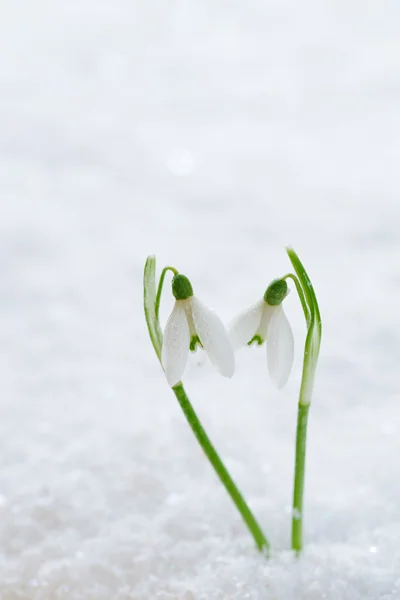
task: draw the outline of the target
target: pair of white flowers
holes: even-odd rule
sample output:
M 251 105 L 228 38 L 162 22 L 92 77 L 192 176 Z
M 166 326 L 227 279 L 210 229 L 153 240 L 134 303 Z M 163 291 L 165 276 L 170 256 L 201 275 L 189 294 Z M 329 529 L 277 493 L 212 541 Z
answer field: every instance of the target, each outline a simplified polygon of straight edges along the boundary
M 211 362 L 224 377 L 232 377 L 235 369 L 234 350 L 253 343 L 261 345 L 266 341 L 268 370 L 273 381 L 279 389 L 286 384 L 292 367 L 294 352 L 294 343 L 292 331 L 281 304 L 289 291 L 285 280 L 276 280 L 271 283 L 261 300 L 238 316 L 232 323 L 228 333 L 219 317 L 202 303 L 193 293 L 192 285 L 186 276 L 177 273 L 172 280 L 172 289 L 176 302 L 165 327 L 162 351 L 162 363 L 169 385 L 174 386 L 179 382 L 184 372 L 190 350 L 194 351 L 198 344 L 204 349 Z

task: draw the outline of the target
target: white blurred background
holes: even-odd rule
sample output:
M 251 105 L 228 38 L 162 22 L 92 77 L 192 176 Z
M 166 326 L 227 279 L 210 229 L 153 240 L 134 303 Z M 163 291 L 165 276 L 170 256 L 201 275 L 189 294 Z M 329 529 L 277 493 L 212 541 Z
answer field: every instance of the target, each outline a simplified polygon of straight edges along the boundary
M 0 24 L 0 375 L 0 600 L 278 599 L 386 600 L 400 597 L 399 409 L 400 287 L 400 78 L 399 3 L 257 0 L 251 2 L 86 0 L 15 0 L 4 4 Z M 288 555 L 296 405 L 305 328 L 294 291 L 285 303 L 296 335 L 296 364 L 287 388 L 278 393 L 268 379 L 264 350 L 245 350 L 237 355 L 237 373 L 231 382 L 218 377 L 199 353 L 192 357 L 185 376 L 187 390 L 209 433 L 270 538 L 276 553 L 268 564 L 257 555 L 249 536 L 193 438 L 166 383 L 147 335 L 142 308 L 142 271 L 146 255 L 156 253 L 160 267 L 170 263 L 190 277 L 197 295 L 226 321 L 259 298 L 272 279 L 290 270 L 283 246 L 291 242 L 308 268 L 320 301 L 324 330 L 320 366 L 310 421 L 306 500 L 306 551 L 300 563 Z M 162 312 L 164 320 L 173 303 L 167 284 Z

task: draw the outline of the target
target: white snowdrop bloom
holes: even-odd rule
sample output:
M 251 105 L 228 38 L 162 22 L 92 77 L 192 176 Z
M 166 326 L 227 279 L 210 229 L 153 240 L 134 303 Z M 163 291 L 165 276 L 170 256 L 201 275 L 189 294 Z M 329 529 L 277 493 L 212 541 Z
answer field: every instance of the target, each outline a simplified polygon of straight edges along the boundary
M 286 383 L 291 371 L 294 355 L 294 341 L 291 327 L 282 306 L 282 302 L 288 293 L 287 281 L 278 279 L 272 282 L 265 293 L 263 299 L 238 316 L 233 322 L 230 329 L 230 338 L 234 349 L 255 343 L 261 345 L 266 341 L 268 369 L 272 380 L 280 390 Z
M 172 282 L 172 291 L 176 299 L 174 307 L 165 327 L 162 349 L 162 363 L 169 385 L 174 386 L 180 381 L 186 366 L 189 350 L 195 351 L 198 344 L 204 349 L 211 362 L 223 376 L 231 378 L 234 372 L 235 362 L 233 349 L 227 332 L 219 317 L 202 303 L 194 296 L 191 284 L 187 277 L 181 274 L 176 274 Z

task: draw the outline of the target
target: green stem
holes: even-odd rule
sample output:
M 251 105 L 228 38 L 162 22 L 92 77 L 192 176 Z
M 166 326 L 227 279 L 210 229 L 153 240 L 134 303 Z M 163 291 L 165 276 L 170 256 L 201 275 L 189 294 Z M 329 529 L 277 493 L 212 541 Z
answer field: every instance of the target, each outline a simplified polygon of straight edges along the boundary
M 175 268 L 170 266 L 166 266 L 162 271 L 160 277 L 155 302 L 155 307 L 154 305 L 156 319 L 158 320 L 159 316 L 159 311 L 162 292 L 165 276 L 168 270 L 173 272 L 175 276 L 178 272 Z
M 309 327 L 306 338 L 304 353 L 302 378 L 299 398 L 296 437 L 295 470 L 294 479 L 292 523 L 292 548 L 299 556 L 303 546 L 303 504 L 305 471 L 306 449 L 308 415 L 311 402 L 320 341 L 316 342 L 316 335 L 313 328 Z
M 172 388 L 175 394 L 187 420 L 195 436 L 218 476 L 235 505 L 239 511 L 244 521 L 253 537 L 258 549 L 268 555 L 270 546 L 260 527 L 241 494 L 232 479 L 204 430 L 187 396 L 182 383 L 179 383 Z
M 256 520 L 222 462 L 206 434 L 185 392 L 181 382 L 172 388 L 176 396 L 190 426 L 202 448 L 215 470 L 220 480 L 235 504 L 252 535 L 258 548 L 267 555 L 270 547 L 268 542 Z M 172 267 L 166 267 L 162 272 L 156 293 L 156 261 L 155 256 L 149 256 L 146 261 L 144 272 L 144 310 L 150 338 L 158 358 L 161 364 L 161 358 L 163 337 L 158 318 L 158 313 L 163 283 L 167 270 L 175 271 Z
M 301 261 L 293 249 L 288 246 L 287 251 L 289 257 L 296 272 L 301 289 L 296 285 L 302 305 L 307 326 L 307 333 L 304 350 L 302 376 L 299 399 L 296 438 L 295 468 L 294 479 L 292 525 L 292 549 L 299 555 L 303 546 L 303 505 L 305 474 L 306 446 L 308 417 L 320 347 L 322 330 L 321 318 L 317 300 L 311 281 Z
M 292 548 L 298 554 L 301 552 L 303 544 L 303 506 L 304 486 L 306 447 L 307 426 L 309 409 L 309 405 L 303 405 L 299 404 L 298 409 L 298 414 L 296 438 L 296 449 L 295 468 L 294 485 L 293 502 L 292 525 Z

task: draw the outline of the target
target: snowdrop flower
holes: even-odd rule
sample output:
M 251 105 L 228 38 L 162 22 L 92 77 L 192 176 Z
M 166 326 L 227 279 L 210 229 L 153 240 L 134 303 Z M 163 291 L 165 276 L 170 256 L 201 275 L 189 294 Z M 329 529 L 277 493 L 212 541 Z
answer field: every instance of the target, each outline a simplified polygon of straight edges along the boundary
M 287 382 L 292 366 L 294 354 L 294 343 L 292 330 L 282 307 L 282 302 L 289 292 L 286 280 L 277 279 L 270 284 L 265 293 L 263 299 L 238 316 L 231 325 L 230 336 L 234 349 L 255 343 L 260 346 L 266 341 L 268 370 L 273 381 L 278 388 L 282 388 Z
M 198 344 L 204 348 L 211 362 L 223 376 L 231 378 L 234 372 L 234 352 L 227 333 L 220 319 L 216 314 L 201 303 L 193 294 L 193 288 L 188 278 L 181 274 L 176 274 L 172 281 L 172 291 L 176 301 L 172 312 L 168 320 L 165 328 L 162 349 L 162 363 L 169 385 L 174 386 L 179 382 L 185 369 L 189 351 L 195 351 Z

